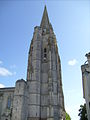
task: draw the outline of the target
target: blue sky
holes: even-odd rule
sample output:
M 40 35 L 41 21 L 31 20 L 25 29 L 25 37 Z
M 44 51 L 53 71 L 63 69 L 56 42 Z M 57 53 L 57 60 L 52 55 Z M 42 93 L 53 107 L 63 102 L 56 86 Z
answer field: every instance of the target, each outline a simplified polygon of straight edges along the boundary
M 0 87 L 6 86 L 4 87 L 6 87 L 15 85 L 15 81 L 21 78 L 27 79 L 26 78 L 27 68 L 28 52 L 31 40 L 33 35 L 34 29 L 35 26 L 39 26 L 40 24 L 44 8 L 45 3 L 46 4 L 49 17 L 51 23 L 53 27 L 57 40 L 58 48 L 61 59 L 62 71 L 62 78 L 64 94 L 66 111 L 70 114 L 72 120 L 79 120 L 78 113 L 79 106 L 84 103 L 83 95 L 82 90 L 82 81 L 81 70 L 80 66 L 86 61 L 85 54 L 90 51 L 90 2 L 89 0 L 71 1 L 66 0 L 64 1 L 59 0 L 53 1 L 55 0 L 42 1 L 44 0 L 33 1 L 29 0 L 25 1 L 24 0 L 20 1 L 5 1 L 1 0 L 0 3 Z

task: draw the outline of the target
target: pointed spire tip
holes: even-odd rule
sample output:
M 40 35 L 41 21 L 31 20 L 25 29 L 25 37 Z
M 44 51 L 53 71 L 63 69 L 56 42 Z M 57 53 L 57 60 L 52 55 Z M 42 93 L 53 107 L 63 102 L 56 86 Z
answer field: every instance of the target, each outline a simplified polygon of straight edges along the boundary
M 40 26 L 44 28 L 45 27 L 46 29 L 49 25 L 49 20 L 47 10 L 46 6 L 45 4 L 43 15 L 42 19 L 41 24 Z
M 45 9 L 47 9 L 45 4 L 44 10 Z

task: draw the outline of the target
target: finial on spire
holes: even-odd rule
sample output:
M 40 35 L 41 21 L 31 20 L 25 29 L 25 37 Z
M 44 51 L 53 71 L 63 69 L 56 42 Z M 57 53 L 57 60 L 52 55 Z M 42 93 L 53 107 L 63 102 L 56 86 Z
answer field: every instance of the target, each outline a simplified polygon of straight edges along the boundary
M 49 28 L 49 24 L 50 26 L 48 15 L 46 6 L 45 4 L 43 15 L 40 26 L 43 28 Z

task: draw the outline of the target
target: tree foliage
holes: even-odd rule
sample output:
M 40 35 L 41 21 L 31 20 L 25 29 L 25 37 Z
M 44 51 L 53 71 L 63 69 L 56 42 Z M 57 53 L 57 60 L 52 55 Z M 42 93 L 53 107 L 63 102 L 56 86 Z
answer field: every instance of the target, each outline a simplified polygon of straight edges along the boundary
M 66 111 L 66 120 L 71 120 L 71 119 L 68 113 Z
M 82 105 L 80 105 L 79 113 L 78 116 L 80 116 L 80 120 L 88 120 L 87 117 L 86 104 Z

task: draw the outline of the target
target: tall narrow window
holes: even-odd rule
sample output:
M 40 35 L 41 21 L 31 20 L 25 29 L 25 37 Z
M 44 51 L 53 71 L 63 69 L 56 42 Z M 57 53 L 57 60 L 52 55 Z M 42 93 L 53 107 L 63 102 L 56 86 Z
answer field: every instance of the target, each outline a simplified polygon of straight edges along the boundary
M 48 49 L 44 48 L 44 60 L 46 60 L 47 56 L 47 50 Z
M 7 106 L 8 109 L 10 109 L 11 105 L 11 97 L 8 97 Z

